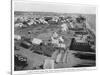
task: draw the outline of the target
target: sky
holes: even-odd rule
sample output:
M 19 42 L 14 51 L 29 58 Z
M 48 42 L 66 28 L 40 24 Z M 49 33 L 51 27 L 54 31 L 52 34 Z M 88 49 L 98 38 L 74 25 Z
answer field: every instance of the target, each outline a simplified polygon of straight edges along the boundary
M 43 12 L 51 12 L 66 13 L 75 13 L 90 14 L 96 14 L 96 7 L 91 5 L 85 5 L 75 4 L 71 4 L 59 3 L 61 4 L 57 3 L 53 3 L 43 2 L 30 1 L 22 0 L 24 1 L 20 0 L 21 1 L 17 0 L 14 0 L 13 3 L 14 8 L 13 6 L 15 12 L 16 11 L 31 11 L 35 12 L 33 11 L 40 12 L 38 11 Z

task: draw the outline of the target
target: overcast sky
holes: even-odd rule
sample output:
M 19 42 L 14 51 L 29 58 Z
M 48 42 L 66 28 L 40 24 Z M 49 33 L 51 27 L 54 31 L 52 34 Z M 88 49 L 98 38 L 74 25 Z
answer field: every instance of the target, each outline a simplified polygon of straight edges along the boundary
M 96 9 L 95 6 L 82 5 L 76 4 L 78 5 L 74 4 L 75 5 L 69 4 L 64 4 L 60 3 L 62 4 L 57 3 L 59 4 L 54 3 L 42 2 L 27 1 L 24 0 L 22 2 L 21 0 L 19 1 L 20 0 L 15 0 L 14 3 L 14 10 L 17 11 L 31 11 L 35 12 L 33 11 L 47 12 L 52 12 L 67 13 L 76 13 L 91 14 L 95 14 L 96 13 Z

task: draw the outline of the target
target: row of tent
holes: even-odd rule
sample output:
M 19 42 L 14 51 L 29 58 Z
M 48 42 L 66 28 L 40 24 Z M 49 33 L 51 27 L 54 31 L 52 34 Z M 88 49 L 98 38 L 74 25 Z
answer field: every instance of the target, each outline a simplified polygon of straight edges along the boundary
M 75 17 L 69 16 L 66 17 L 62 16 L 58 17 L 60 16 L 51 16 L 37 17 L 32 16 L 34 17 L 21 16 L 17 16 L 19 17 L 14 17 L 16 18 L 15 21 L 15 27 L 26 27 L 32 25 L 45 24 L 47 25 L 54 24 L 58 25 L 66 22 L 71 23 L 75 22 L 74 21 L 79 23 L 83 23 L 85 21 L 87 21 L 85 20 L 87 19 L 82 16 Z M 70 25 L 71 25 L 71 24 L 70 23 Z

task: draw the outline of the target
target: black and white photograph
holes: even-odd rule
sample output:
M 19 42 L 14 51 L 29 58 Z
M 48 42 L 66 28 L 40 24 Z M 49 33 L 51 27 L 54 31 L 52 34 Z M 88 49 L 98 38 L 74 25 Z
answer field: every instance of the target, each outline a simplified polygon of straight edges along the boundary
M 96 7 L 91 5 L 83 5 L 65 4 L 61 4 L 45 2 L 23 1 L 12 0 L 13 10 L 13 15 L 12 17 L 13 21 L 12 27 L 13 37 L 12 39 L 13 43 L 12 56 L 14 59 L 12 62 L 14 63 L 12 67 L 14 68 L 14 71 L 22 71 L 33 70 L 31 71 L 40 70 L 44 70 L 48 69 L 49 70 L 53 69 L 54 70 L 58 69 L 81 68 L 92 67 L 96 67 Z

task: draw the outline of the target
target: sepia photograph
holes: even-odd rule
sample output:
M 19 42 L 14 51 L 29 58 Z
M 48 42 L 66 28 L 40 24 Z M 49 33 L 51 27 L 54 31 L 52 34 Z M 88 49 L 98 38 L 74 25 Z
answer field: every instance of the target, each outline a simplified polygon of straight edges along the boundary
M 37 70 L 54 69 L 52 70 L 61 69 L 77 68 L 92 67 L 96 67 L 96 7 L 91 5 L 69 4 L 57 3 L 41 2 L 27 1 L 23 0 L 19 1 L 15 0 L 12 0 L 13 10 L 13 19 L 12 30 L 14 34 L 12 34 L 13 36 L 12 41 L 14 42 L 12 47 L 13 47 L 12 51 L 13 49 L 12 57 L 15 59 L 11 61 L 15 63 L 13 65 L 14 71 L 25 71 L 30 70 L 34 71 Z

